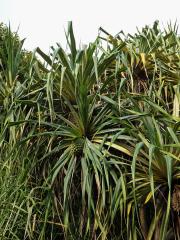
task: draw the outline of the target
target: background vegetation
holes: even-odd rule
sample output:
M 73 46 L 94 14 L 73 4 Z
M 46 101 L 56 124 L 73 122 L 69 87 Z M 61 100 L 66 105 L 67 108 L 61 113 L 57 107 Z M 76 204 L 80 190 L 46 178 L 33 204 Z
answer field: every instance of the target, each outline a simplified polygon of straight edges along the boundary
M 126 35 L 121 31 L 117 36 L 113 36 L 100 27 L 100 34 L 94 42 L 83 48 L 77 48 L 71 21 L 66 32 L 68 50 L 64 50 L 59 44 L 51 49 L 49 54 L 44 53 L 39 47 L 34 53 L 23 50 L 23 41 L 6 26 L 0 24 L 0 163 L 0 239 L 6 240 L 15 239 L 19 240 L 94 239 L 163 240 L 180 239 L 180 114 L 180 39 L 176 25 L 169 24 L 166 29 L 160 30 L 157 20 L 152 27 L 146 26 L 134 35 Z

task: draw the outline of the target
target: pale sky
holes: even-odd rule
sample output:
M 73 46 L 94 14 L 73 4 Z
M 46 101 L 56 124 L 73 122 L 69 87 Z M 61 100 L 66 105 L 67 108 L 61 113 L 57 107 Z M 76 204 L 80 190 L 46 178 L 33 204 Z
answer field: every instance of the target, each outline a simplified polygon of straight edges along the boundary
M 58 42 L 65 46 L 65 41 L 64 30 L 66 27 L 68 21 L 72 20 L 76 37 L 78 43 L 86 44 L 96 39 L 98 28 L 101 26 L 112 34 L 115 34 L 122 30 L 126 33 L 135 33 L 136 27 L 140 28 L 145 25 L 151 25 L 155 20 L 159 20 L 161 24 L 167 25 L 165 24 L 170 21 L 180 23 L 180 0 L 150 0 L 146 1 L 140 0 L 90 0 L 15 0 L 0 0 L 0 21 L 6 23 L 10 22 L 11 26 L 14 31 L 19 27 L 19 34 L 21 38 L 26 38 L 25 45 L 26 48 L 32 50 L 39 45 L 44 50 L 48 50 L 50 45 L 54 45 Z

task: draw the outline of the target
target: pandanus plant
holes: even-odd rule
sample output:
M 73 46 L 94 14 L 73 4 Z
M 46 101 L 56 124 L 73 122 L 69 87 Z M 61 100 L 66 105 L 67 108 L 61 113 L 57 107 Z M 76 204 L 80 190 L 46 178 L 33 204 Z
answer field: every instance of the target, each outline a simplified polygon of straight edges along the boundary
M 47 181 L 50 185 L 55 193 L 54 200 L 60 212 L 59 222 L 63 216 L 64 235 L 68 240 L 72 234 L 77 234 L 78 238 L 83 237 L 92 238 L 101 237 L 101 239 L 106 239 L 110 229 L 112 217 L 108 209 L 112 202 L 115 202 L 121 187 L 119 187 L 115 193 L 116 181 L 122 173 L 117 160 L 122 159 L 112 154 L 108 149 L 106 138 L 114 132 L 121 131 L 120 126 L 110 118 L 112 114 L 108 104 L 100 97 L 109 81 L 113 79 L 113 74 L 104 78 L 106 69 L 115 60 L 117 52 L 120 50 L 120 46 L 108 53 L 99 54 L 98 43 L 98 39 L 87 47 L 81 50 L 76 49 L 76 45 L 72 27 L 72 23 L 70 23 L 67 35 L 67 40 L 70 52 L 66 53 L 59 44 L 57 49 L 52 48 L 53 52 L 50 58 L 38 48 L 37 53 L 47 62 L 44 66 L 39 61 L 39 68 L 46 72 L 48 77 L 46 85 L 47 99 L 49 106 L 48 118 L 39 124 L 46 129 L 45 136 L 49 135 L 54 137 L 51 147 L 51 151 L 44 155 L 40 161 L 47 161 L 54 164 L 50 173 L 46 175 Z M 42 131 L 41 136 L 44 136 Z
M 127 110 L 126 119 L 129 119 L 129 123 L 125 123 L 126 129 L 133 140 L 124 141 L 123 144 L 127 150 L 131 153 L 132 158 L 126 158 L 127 168 L 126 170 L 127 192 L 128 199 L 122 200 L 127 203 L 126 216 L 128 231 L 128 239 L 151 239 L 155 240 L 160 239 L 179 239 L 180 235 L 179 234 L 180 221 L 179 216 L 180 204 L 179 200 L 180 192 L 180 177 L 179 173 L 180 159 L 180 138 L 179 117 L 174 117 L 157 104 L 152 101 L 149 97 L 130 96 L 131 102 Z M 119 118 L 123 120 L 123 117 Z M 131 178 L 129 175 L 131 172 Z
M 121 213 L 120 222 L 126 222 L 127 226 L 126 237 L 129 239 L 146 239 L 150 240 L 165 239 L 179 239 L 179 207 L 180 181 L 179 183 L 180 149 L 180 132 L 179 123 L 180 119 L 178 114 L 174 115 L 171 110 L 166 109 L 166 106 L 157 101 L 151 96 L 127 93 L 123 88 L 123 98 L 118 101 L 119 95 L 112 97 L 114 98 L 103 97 L 105 101 L 112 105 L 114 112 L 114 121 L 122 127 L 126 133 L 123 140 L 121 137 L 116 139 L 111 145 L 115 144 L 119 154 L 124 155 L 124 162 L 120 161 L 121 166 L 126 166 L 123 172 L 123 176 L 126 187 L 122 190 L 124 191 L 119 198 L 119 203 L 118 207 Z M 177 104 L 179 107 L 179 100 L 177 100 Z M 121 234 L 123 235 L 123 230 Z
M 173 91 L 172 87 L 178 85 L 179 83 L 180 64 L 179 63 L 179 42 L 180 40 L 177 34 L 178 28 L 176 24 L 175 25 L 169 24 L 167 29 L 163 31 L 160 29 L 158 21 L 156 21 L 152 28 L 148 26 L 144 27 L 140 32 L 140 30 L 133 36 L 129 34 L 125 35 L 122 31 L 114 37 L 103 29 L 100 28 L 101 32 L 100 37 L 104 40 L 108 42 L 110 48 L 116 47 L 124 43 L 124 47 L 119 52 L 117 55 L 117 60 L 114 64 L 114 68 L 121 67 L 119 68 L 126 69 L 119 74 L 127 80 L 127 91 L 135 93 L 141 93 L 148 92 L 148 90 L 152 88 L 155 90 L 163 88 L 165 91 L 163 92 L 164 96 L 163 95 L 164 100 L 167 97 L 168 93 Z M 167 100 L 170 102 L 172 99 Z M 102 35 L 105 34 L 105 37 Z
M 142 122 L 140 127 L 135 127 L 137 139 L 139 139 L 139 143 L 134 146 L 134 154 L 131 166 L 132 172 L 132 196 L 134 196 L 134 209 L 131 210 L 139 214 L 140 226 L 144 239 L 179 239 L 179 229 L 180 225 L 179 212 L 179 196 L 180 192 L 179 190 L 180 184 L 179 179 L 180 143 L 180 138 L 179 131 L 176 126 L 176 123 L 172 121 L 171 122 L 164 120 L 160 121 L 152 116 L 142 117 Z

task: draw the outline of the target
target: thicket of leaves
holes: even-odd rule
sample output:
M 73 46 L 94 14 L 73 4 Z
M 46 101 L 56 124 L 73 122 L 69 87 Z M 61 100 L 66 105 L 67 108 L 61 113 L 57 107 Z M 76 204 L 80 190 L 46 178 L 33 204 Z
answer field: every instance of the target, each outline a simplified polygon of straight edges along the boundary
M 49 55 L 45 53 L 39 48 L 33 53 L 22 50 L 23 42 L 6 26 L 0 25 L 0 143 L 0 238 L 4 240 L 9 239 L 49 240 L 62 239 L 123 239 L 134 240 L 138 239 L 157 240 L 180 239 L 180 130 L 180 39 L 178 35 L 177 26 L 168 25 L 166 29 L 161 31 L 156 21 L 152 28 L 147 26 L 133 36 L 122 33 L 113 36 L 100 27 L 100 34 L 95 41 L 84 48 L 77 48 L 72 26 L 70 22 L 66 33 L 68 49 L 64 50 L 59 44 L 51 49 Z

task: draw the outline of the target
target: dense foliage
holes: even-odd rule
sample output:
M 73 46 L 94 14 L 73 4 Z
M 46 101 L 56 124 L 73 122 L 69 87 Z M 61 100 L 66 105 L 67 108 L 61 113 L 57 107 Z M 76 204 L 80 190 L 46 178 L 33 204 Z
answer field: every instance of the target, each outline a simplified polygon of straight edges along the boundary
M 77 48 L 71 22 L 66 33 L 68 49 L 65 51 L 59 44 L 51 49 L 49 55 L 45 53 L 38 47 L 34 53 L 23 50 L 23 41 L 6 26 L 0 25 L 1 36 L 0 41 L 0 175 L 0 238 L 4 240 L 17 239 L 41 240 L 72 239 L 96 239 L 161 240 L 180 239 L 180 73 L 180 38 L 177 31 L 177 26 L 168 25 L 162 32 L 156 21 L 152 28 L 147 26 L 133 36 L 122 32 L 114 37 L 100 27 L 100 34 L 94 42 L 81 49 Z

